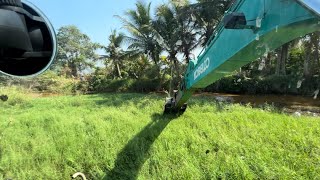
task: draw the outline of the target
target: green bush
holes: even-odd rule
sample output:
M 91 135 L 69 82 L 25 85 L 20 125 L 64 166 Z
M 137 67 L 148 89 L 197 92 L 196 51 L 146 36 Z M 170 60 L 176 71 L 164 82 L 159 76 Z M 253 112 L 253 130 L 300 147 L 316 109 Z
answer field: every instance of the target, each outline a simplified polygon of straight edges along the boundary
M 6 101 L 1 101 L 0 99 L 0 106 L 4 107 L 9 106 L 19 106 L 17 105 L 23 106 L 27 106 L 31 105 L 30 102 L 31 98 L 30 93 L 29 91 L 20 87 L 0 87 L 0 95 L 6 95 L 8 96 L 8 100 Z
M 314 76 L 316 77 L 304 78 L 301 88 L 297 88 L 298 81 L 303 79 L 303 78 L 295 76 L 290 75 L 282 76 L 278 76 L 274 75 L 272 76 L 264 77 L 246 78 L 242 76 L 229 76 L 222 79 L 206 88 L 204 91 L 209 92 L 229 93 L 242 94 L 291 94 L 295 95 L 297 94 L 306 95 L 310 95 L 316 90 L 320 88 L 319 77 Z
M 140 79 L 142 80 L 137 80 L 133 83 L 131 87 L 130 86 L 131 91 L 138 92 L 152 92 L 157 91 L 159 87 L 160 81 L 159 79 Z
M 68 79 L 61 76 L 58 76 L 55 72 L 51 71 L 47 71 L 46 73 L 37 77 L 33 79 L 34 85 L 32 89 L 41 92 L 52 93 L 65 94 L 69 94 L 74 93 L 77 88 L 78 84 L 78 80 Z
M 45 71 L 47 72 L 43 74 L 32 78 L 15 78 L 2 76 L 0 77 L 1 83 L 0 85 L 9 87 L 13 86 L 17 87 L 21 87 L 30 91 L 32 91 L 44 93 L 65 94 L 70 94 L 75 93 L 77 89 L 81 89 L 78 84 L 79 80 L 69 79 L 62 76 L 58 76 L 58 74 L 52 71 Z
M 158 79 L 149 79 L 145 78 L 137 79 L 116 79 L 114 80 L 106 79 L 102 77 L 93 77 L 89 82 L 88 86 L 90 87 L 88 91 L 97 92 L 142 92 L 140 93 L 147 92 L 152 92 L 156 91 L 163 86 L 161 86 L 161 81 Z
M 98 92 L 126 92 L 130 86 L 131 82 L 131 80 L 121 79 L 117 80 L 103 79 L 96 79 L 99 81 L 93 81 L 91 85 L 91 91 Z

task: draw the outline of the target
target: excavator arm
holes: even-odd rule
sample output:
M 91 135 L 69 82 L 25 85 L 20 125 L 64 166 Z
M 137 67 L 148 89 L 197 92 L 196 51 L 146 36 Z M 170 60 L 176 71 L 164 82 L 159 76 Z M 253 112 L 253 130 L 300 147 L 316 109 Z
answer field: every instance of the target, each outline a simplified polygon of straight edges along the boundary
M 223 77 L 231 74 L 236 70 L 266 54 L 270 51 L 274 50 L 286 43 L 310 33 L 320 30 L 320 0 L 237 0 L 226 13 L 221 23 L 217 26 L 216 30 L 210 40 L 197 59 L 190 61 L 187 68 L 180 86 L 174 97 L 167 98 L 165 106 L 165 113 L 183 113 L 186 109 L 188 100 L 197 89 L 205 88 Z

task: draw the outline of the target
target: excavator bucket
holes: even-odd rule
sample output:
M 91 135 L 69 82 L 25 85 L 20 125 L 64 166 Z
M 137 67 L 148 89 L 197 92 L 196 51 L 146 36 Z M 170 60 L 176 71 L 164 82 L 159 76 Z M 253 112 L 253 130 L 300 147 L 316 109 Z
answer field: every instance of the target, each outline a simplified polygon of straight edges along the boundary
M 310 10 L 317 15 L 320 16 L 320 1 L 318 0 L 298 0 L 298 2 L 299 2 L 304 6 Z

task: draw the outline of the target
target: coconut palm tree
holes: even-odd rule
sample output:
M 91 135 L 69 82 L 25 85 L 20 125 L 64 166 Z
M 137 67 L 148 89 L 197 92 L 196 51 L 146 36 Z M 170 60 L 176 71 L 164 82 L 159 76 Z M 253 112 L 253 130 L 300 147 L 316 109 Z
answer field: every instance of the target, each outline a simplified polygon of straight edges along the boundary
M 153 26 L 156 31 L 160 36 L 157 38 L 158 42 L 167 53 L 169 54 L 168 59 L 176 65 L 178 65 L 178 60 L 176 56 L 178 52 L 178 48 L 179 42 L 181 45 L 180 23 L 179 25 L 177 14 L 177 8 L 174 4 L 170 3 L 172 4 L 165 4 L 161 5 L 157 8 L 156 15 L 156 19 L 153 23 Z
M 208 43 L 208 42 L 212 36 L 225 11 L 229 8 L 231 4 L 234 0 L 197 0 L 198 3 L 190 5 L 188 8 L 189 10 L 189 14 L 191 14 L 194 18 L 201 35 L 200 39 L 202 46 L 203 46 Z
M 197 30 L 196 23 L 195 19 L 188 13 L 185 13 L 184 8 L 189 6 L 189 4 L 179 8 L 178 15 L 178 21 L 180 25 L 180 31 L 179 29 L 181 43 L 179 46 L 179 52 L 184 54 L 185 61 L 188 65 L 190 58 L 191 52 L 199 46 L 200 42 L 198 38 L 196 37 L 199 35 L 199 31 Z
M 113 69 L 115 70 L 118 78 L 122 78 L 121 69 L 123 62 L 128 56 L 129 54 L 122 49 L 121 46 L 122 45 L 124 41 L 125 35 L 121 33 L 117 33 L 116 29 L 115 31 L 114 29 L 109 37 L 109 44 L 108 46 L 104 48 L 107 54 L 108 55 L 102 57 L 107 59 L 106 60 L 105 64 L 107 65 L 109 63 L 113 65 L 114 67 Z
M 157 66 L 159 63 L 159 56 L 161 52 L 161 48 L 156 40 L 156 34 L 153 29 L 152 24 L 151 7 L 151 3 L 146 4 L 139 0 L 136 4 L 136 9 L 132 9 L 126 12 L 125 15 L 127 17 L 116 16 L 121 20 L 123 24 L 123 28 L 124 28 L 129 32 L 130 36 L 125 36 L 125 40 L 129 45 L 128 49 L 134 50 L 138 53 L 143 53 L 148 55 Z
M 176 56 L 177 56 L 179 50 L 178 48 L 181 43 L 181 36 L 180 31 L 181 31 L 180 27 L 181 27 L 178 20 L 177 8 L 178 8 L 174 3 L 170 2 L 170 4 L 163 4 L 159 6 L 156 10 L 156 18 L 154 22 L 153 21 L 153 26 L 155 30 L 159 35 L 157 40 L 159 44 L 160 44 L 164 51 L 168 53 L 168 59 L 170 63 L 171 73 L 170 92 L 172 92 L 172 88 L 177 85 L 177 82 L 179 82 L 179 78 L 178 78 L 180 74 L 179 68 L 179 62 Z

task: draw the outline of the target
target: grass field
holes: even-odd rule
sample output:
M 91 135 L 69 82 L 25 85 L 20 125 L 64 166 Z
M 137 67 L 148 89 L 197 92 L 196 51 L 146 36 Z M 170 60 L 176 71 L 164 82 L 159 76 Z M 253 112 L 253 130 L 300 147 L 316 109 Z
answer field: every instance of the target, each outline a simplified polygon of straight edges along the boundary
M 179 117 L 161 115 L 164 98 L 157 95 L 129 94 L 115 94 L 37 98 L 13 94 L 7 103 L 0 102 L 0 179 L 70 179 L 70 175 L 76 172 L 82 172 L 90 179 L 294 179 L 320 179 L 320 118 L 306 117 L 295 117 L 270 111 L 235 105 L 217 106 L 213 99 L 209 97 L 197 97 L 191 100 L 190 105 L 185 114 Z

